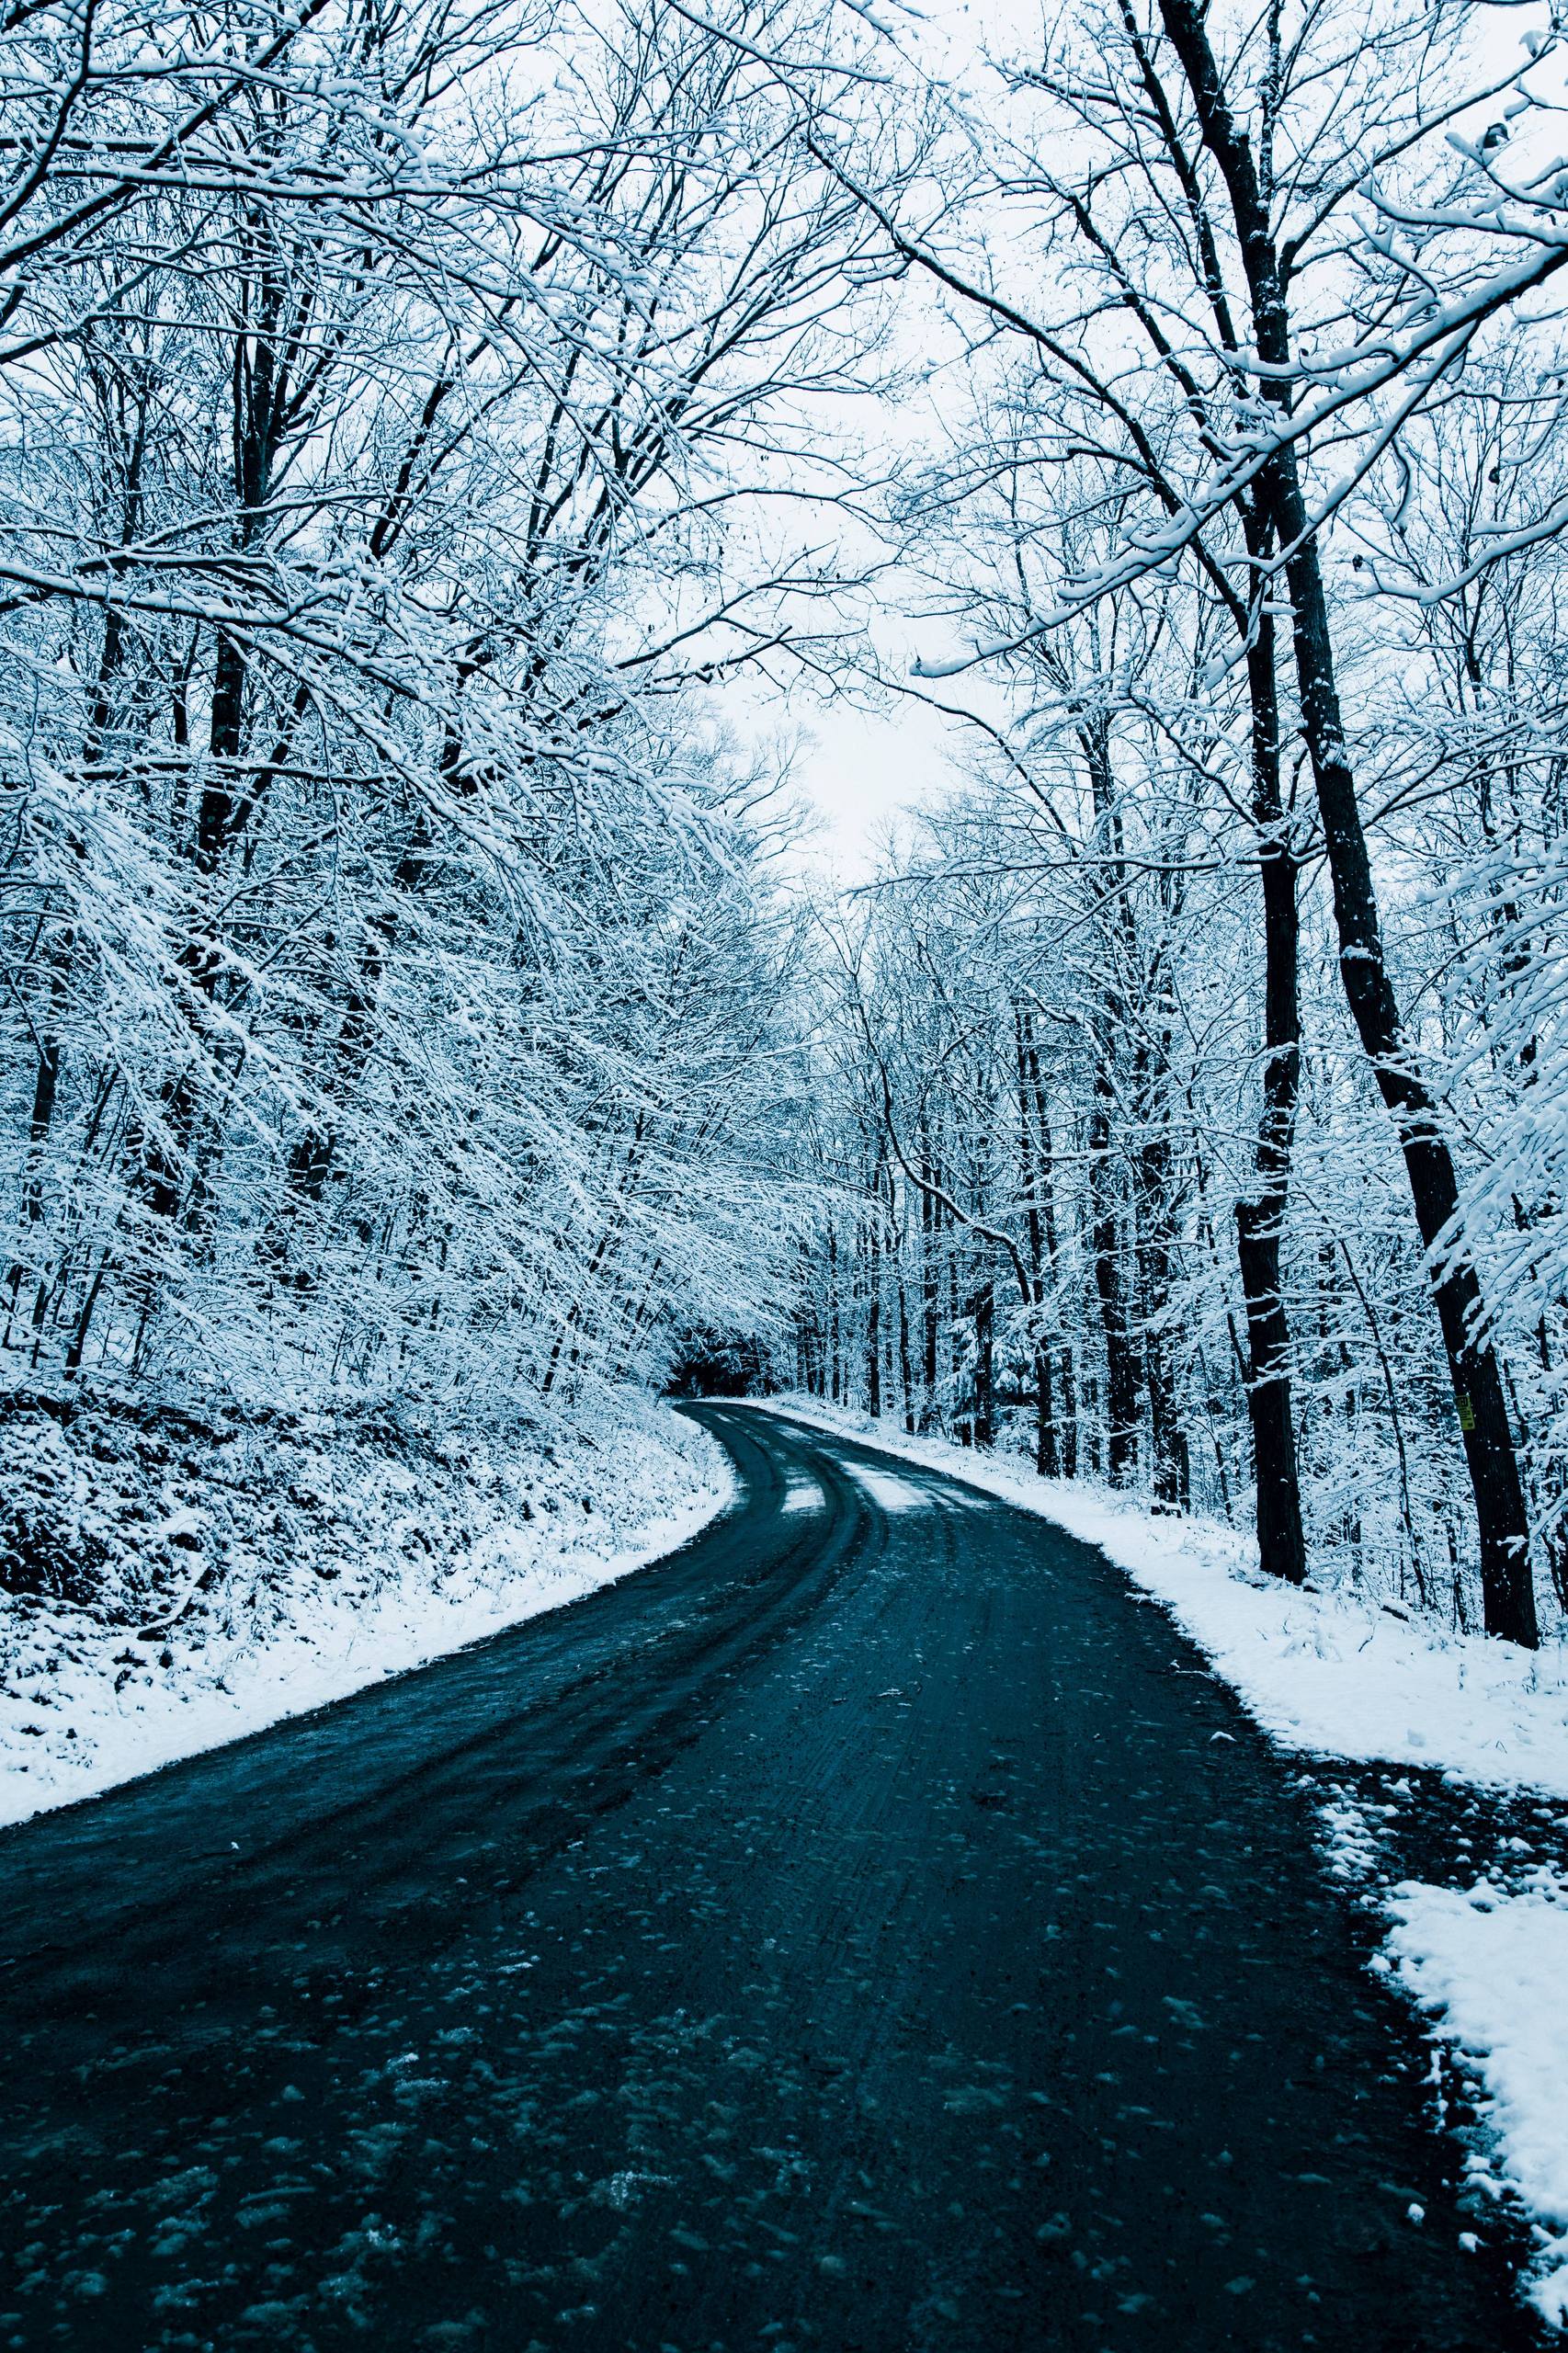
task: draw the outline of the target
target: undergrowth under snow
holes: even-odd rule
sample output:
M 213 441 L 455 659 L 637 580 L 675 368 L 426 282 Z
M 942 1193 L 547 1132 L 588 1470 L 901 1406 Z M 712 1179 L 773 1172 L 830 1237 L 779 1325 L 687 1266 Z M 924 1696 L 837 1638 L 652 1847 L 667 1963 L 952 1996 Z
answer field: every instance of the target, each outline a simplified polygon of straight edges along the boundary
M 0 1820 L 12 1823 L 321 1705 L 570 1600 L 687 1540 L 722 1507 L 733 1488 L 722 1450 L 698 1427 L 665 1408 L 629 1403 L 608 1428 L 562 1426 L 483 1435 L 301 1415 L 265 1424 L 175 1415 L 131 1420 L 115 1412 L 13 1404 L 0 1429 Z
M 1279 1745 L 1322 1757 L 1413 1766 L 1500 1792 L 1528 1790 L 1568 1800 L 1568 1650 L 1561 1626 L 1539 1653 L 1447 1630 L 1352 1592 L 1296 1591 L 1261 1574 L 1253 1541 L 1215 1522 L 1155 1515 L 1138 1502 L 1087 1482 L 1043 1479 L 1017 1456 L 978 1452 L 800 1396 L 767 1401 L 764 1409 L 871 1444 L 891 1456 L 949 1473 L 1091 1542 L 1164 1605 Z M 1432 2030 L 1480 2085 L 1482 2112 L 1496 2144 L 1496 2177 L 1537 2219 L 1539 2257 L 1528 2287 L 1538 2310 L 1561 2326 L 1568 2317 L 1568 1881 L 1538 1867 L 1514 1885 L 1435 1886 L 1407 1880 L 1377 1898 L 1392 1925 L 1381 1961 L 1430 2017 Z

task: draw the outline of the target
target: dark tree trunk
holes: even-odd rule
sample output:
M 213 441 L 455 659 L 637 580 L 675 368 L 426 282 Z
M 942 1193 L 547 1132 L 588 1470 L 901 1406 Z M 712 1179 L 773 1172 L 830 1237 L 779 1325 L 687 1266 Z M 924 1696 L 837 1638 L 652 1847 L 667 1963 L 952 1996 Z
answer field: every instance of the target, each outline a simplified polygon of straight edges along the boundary
M 1134 969 L 1137 947 L 1131 902 L 1128 891 L 1108 719 L 1102 711 L 1079 730 L 1098 829 L 1105 880 L 1101 908 L 1104 924 L 1106 968 L 1096 1034 L 1089 1154 L 1093 1263 L 1105 1340 L 1107 1470 L 1112 1484 L 1123 1487 L 1136 1479 L 1142 1362 L 1130 1331 L 1128 1255 L 1123 1247 L 1126 1212 L 1112 1160 L 1112 1116 L 1116 1102 L 1114 1074 L 1117 1042 L 1126 1029 L 1126 1010 L 1114 962 L 1119 956 Z
M 1119 1208 L 1110 1154 L 1110 1088 L 1102 1063 L 1096 1065 L 1089 1134 L 1090 1183 L 1093 1207 L 1092 1256 L 1106 1349 L 1106 1444 L 1108 1474 L 1112 1485 L 1127 1486 L 1136 1475 L 1140 1400 L 1138 1353 L 1130 1336 Z
M 838 1257 L 835 1228 L 830 1219 L 828 1233 L 828 1310 L 827 1317 L 828 1394 L 835 1405 L 841 1402 L 840 1388 L 840 1315 L 838 1288 Z
M 875 1186 L 869 1214 L 867 1264 L 868 1271 L 867 1378 L 868 1409 L 872 1420 L 880 1419 L 881 1412 L 881 1279 L 880 1236 L 880 1188 Z
M 1061 1475 L 1061 1457 L 1059 1446 L 1051 1354 L 1048 1348 L 1041 1347 L 1036 1349 L 1034 1362 L 1036 1402 L 1036 1469 L 1041 1475 L 1055 1477 Z
M 1053 1220 L 1048 1228 L 1047 1209 L 1051 1160 L 1050 1131 L 1030 1009 L 1021 1001 L 1015 1006 L 1015 1036 L 1019 1133 L 1019 1165 L 1025 1206 L 1030 1296 L 1036 1415 L 1036 1468 L 1043 1475 L 1058 1476 L 1060 1462 L 1053 1384 L 1044 1313 L 1048 1271 L 1052 1269 L 1055 1255 Z
M 1358 1031 L 1397 1133 L 1428 1264 L 1476 1509 L 1485 1631 L 1533 1647 L 1539 1641 L 1523 1493 L 1502 1376 L 1494 1351 L 1481 1334 L 1483 1299 L 1473 1261 L 1454 1229 L 1460 1202 L 1457 1175 L 1437 1109 L 1403 1026 L 1386 965 L 1377 898 L 1343 722 L 1321 565 L 1292 447 L 1279 449 L 1259 477 L 1259 491 L 1277 544 L 1291 551 L 1287 565 L 1302 728 L 1311 760 L 1333 889 L 1342 981 Z M 1284 370 L 1290 358 L 1286 291 L 1250 137 L 1233 115 L 1207 32 L 1202 0 L 1160 0 L 1161 15 L 1191 93 L 1203 141 L 1224 180 L 1248 285 L 1257 352 L 1266 365 Z M 1283 372 L 1262 387 L 1282 406 L 1290 398 Z
M 1187 1443 L 1179 1423 L 1168 1324 L 1171 1284 L 1172 1155 L 1164 1105 L 1148 1105 L 1145 1117 L 1155 1122 L 1138 1153 L 1138 1263 L 1143 1336 L 1143 1368 L 1149 1411 L 1153 1492 L 1156 1507 L 1182 1510 L 1188 1484 Z
M 923 1400 L 920 1419 L 921 1431 L 929 1431 L 935 1423 L 938 1374 L 938 1347 L 940 1314 L 939 1277 L 937 1258 L 937 1206 L 932 1195 L 923 1188 L 921 1197 L 922 1259 L 922 1358 Z M 923 1138 L 922 1170 L 928 1183 L 935 1176 L 928 1151 Z
M 1473 1261 L 1453 1231 L 1459 1210 L 1459 1180 L 1436 1104 L 1406 1038 L 1385 963 L 1379 911 L 1353 779 L 1344 745 L 1326 612 L 1315 548 L 1309 544 L 1289 565 L 1303 717 L 1327 845 L 1340 946 L 1340 971 L 1357 1028 L 1398 1135 L 1430 1274 L 1476 1506 L 1485 1631 L 1533 1647 L 1539 1642 L 1523 1495 L 1501 1371 L 1492 1347 L 1480 1334 L 1483 1303 Z M 1288 532 L 1306 527 L 1305 508 L 1290 464 L 1289 491 L 1281 498 L 1281 524 Z
M 914 1436 L 916 1427 L 910 1327 L 903 1240 L 907 1222 L 900 1218 L 892 1165 L 889 1162 L 884 1165 L 889 1232 L 894 1242 L 894 1271 L 896 1286 L 896 1340 L 905 1434 Z
M 1060 1394 L 1061 1464 L 1062 1475 L 1069 1479 L 1076 1478 L 1078 1472 L 1078 1396 L 1074 1357 L 1070 1347 L 1062 1350 Z
M 963 1408 L 962 1367 L 962 1312 L 960 1304 L 957 1252 L 949 1248 L 947 1268 L 947 1325 L 949 1336 L 949 1381 L 960 1443 L 972 1445 L 972 1415 Z
M 975 1344 L 972 1420 L 973 1444 L 987 1449 L 994 1447 L 996 1432 L 994 1360 L 994 1289 L 989 1278 L 980 1284 L 972 1301 Z
M 1265 946 L 1263 1105 L 1256 1152 L 1256 1189 L 1235 1205 L 1238 1257 L 1248 1335 L 1247 1404 L 1252 1435 L 1260 1562 L 1265 1571 L 1299 1586 L 1307 1571 L 1290 1374 L 1290 1342 L 1281 1279 L 1282 1231 L 1287 1209 L 1300 1078 L 1299 920 L 1296 864 L 1288 835 L 1281 790 L 1275 636 L 1272 614 L 1259 603 L 1248 652 L 1255 817 L 1259 852 Z M 1248 516 L 1248 540 L 1254 554 L 1267 554 L 1270 537 L 1261 519 Z
M 29 1237 L 35 1235 L 44 1218 L 42 1155 L 53 1120 L 62 1066 L 62 1042 L 51 1026 L 40 1036 L 29 1129 L 29 1142 L 24 1195 L 24 1214 Z M 31 1269 L 37 1286 L 31 1321 L 35 1333 L 41 1331 L 53 1279 L 35 1261 Z M 11 1318 L 16 1314 L 27 1269 L 19 1259 L 13 1264 L 8 1287 L 6 1342 L 9 1346 Z M 59 995 L 59 971 L 51 976 L 51 995 Z
M 1267 1571 L 1296 1585 L 1305 1581 L 1306 1558 L 1300 1499 L 1299 1470 L 1290 1380 L 1288 1328 L 1280 1291 L 1280 1236 L 1277 1211 L 1271 1202 L 1237 1202 L 1238 1255 L 1246 1309 L 1251 1367 L 1247 1400 L 1255 1458 L 1257 1532 L 1261 1563 Z

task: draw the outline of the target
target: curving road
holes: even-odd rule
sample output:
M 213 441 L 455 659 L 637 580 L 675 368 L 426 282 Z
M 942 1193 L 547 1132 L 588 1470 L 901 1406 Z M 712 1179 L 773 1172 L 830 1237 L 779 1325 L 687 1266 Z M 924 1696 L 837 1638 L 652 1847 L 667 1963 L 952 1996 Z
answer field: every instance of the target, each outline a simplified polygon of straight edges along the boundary
M 0 2347 L 481 2348 L 492 2353 L 983 2353 L 1053 2348 L 1443 2353 L 1533 2343 L 1499 2249 L 1460 2252 L 1451 2146 L 1429 2129 L 1414 2027 L 1366 1973 L 1358 1930 L 1318 1872 L 1306 1796 L 1159 1612 L 1087 1548 L 951 1482 L 735 1408 L 698 1409 L 735 1457 L 742 1498 L 710 1531 L 650 1571 L 399 1682 L 2 1837 Z

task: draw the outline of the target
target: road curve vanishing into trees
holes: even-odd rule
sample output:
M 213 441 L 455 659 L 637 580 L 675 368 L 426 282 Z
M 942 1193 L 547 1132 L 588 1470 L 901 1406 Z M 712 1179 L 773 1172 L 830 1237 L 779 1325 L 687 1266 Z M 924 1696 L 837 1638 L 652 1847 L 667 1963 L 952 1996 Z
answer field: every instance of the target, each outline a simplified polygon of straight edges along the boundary
M 739 1500 L 702 1538 L 638 1575 L 396 1682 L 2 1836 L 0 2347 L 477 2348 L 492 2353 L 1013 2353 L 1013 2348 L 1490 2353 L 1536 2341 L 1499 2249 L 1461 2252 L 1457 2149 L 1431 2125 L 1415 2023 L 1366 1972 L 1365 1934 L 1322 1873 L 1306 1794 L 1166 1620 L 1093 1551 L 960 1484 L 738 1407 L 695 1408 L 735 1458 Z

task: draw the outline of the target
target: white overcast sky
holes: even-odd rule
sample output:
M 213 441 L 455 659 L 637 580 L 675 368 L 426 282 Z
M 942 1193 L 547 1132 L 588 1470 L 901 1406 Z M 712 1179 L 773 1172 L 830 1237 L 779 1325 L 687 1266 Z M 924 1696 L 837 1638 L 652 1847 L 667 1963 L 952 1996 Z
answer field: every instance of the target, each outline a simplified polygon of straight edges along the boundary
M 833 699 L 801 692 L 760 712 L 765 724 L 778 726 L 795 740 L 794 780 L 823 821 L 819 857 L 845 881 L 854 882 L 873 864 L 880 841 L 903 814 L 939 796 L 955 780 L 967 729 L 943 721 L 913 697 L 873 709 L 867 695 L 853 689 Z M 950 84 L 983 71 L 985 54 L 1026 47 L 1042 25 L 1040 0 L 880 0 L 879 17 L 908 28 L 905 46 L 920 72 Z M 908 676 L 917 654 L 953 651 L 952 632 L 938 620 L 918 616 L 915 583 L 900 589 L 896 582 L 883 586 L 872 627 L 879 654 L 889 676 Z M 971 699 L 982 709 L 992 700 L 983 677 L 943 685 L 942 699 L 956 704 Z M 881 430 L 918 439 L 924 428 L 917 418 L 892 415 L 881 420 Z M 910 287 L 904 299 L 915 306 L 924 302 L 920 289 Z

